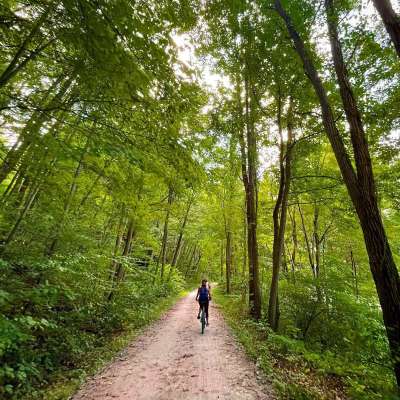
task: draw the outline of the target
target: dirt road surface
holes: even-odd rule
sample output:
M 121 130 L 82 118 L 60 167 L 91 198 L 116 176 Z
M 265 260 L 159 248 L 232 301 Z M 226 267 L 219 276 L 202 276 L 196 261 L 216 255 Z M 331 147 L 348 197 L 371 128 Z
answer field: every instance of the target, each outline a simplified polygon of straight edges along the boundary
M 200 332 L 200 324 L 196 317 L 197 310 L 194 291 L 180 301 L 158 321 L 145 330 L 117 359 L 96 376 L 88 381 L 73 398 L 73 400 L 107 400 L 111 399 L 130 400 L 187 400 L 191 399 L 212 400 L 216 399 L 227 400 L 271 400 L 275 398 L 270 387 L 260 382 L 254 364 L 248 360 L 243 351 L 236 343 L 217 308 L 211 302 L 210 311 L 210 325 L 203 336 Z

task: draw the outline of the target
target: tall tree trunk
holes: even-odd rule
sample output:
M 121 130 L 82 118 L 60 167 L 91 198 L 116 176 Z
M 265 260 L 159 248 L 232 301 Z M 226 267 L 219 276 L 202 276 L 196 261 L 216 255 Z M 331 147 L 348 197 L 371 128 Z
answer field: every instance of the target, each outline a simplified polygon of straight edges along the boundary
M 51 43 L 47 41 L 45 44 L 38 47 L 28 55 L 21 61 L 20 61 L 33 39 L 37 34 L 56 4 L 57 3 L 53 1 L 47 6 L 32 27 L 31 31 L 29 33 L 23 41 L 12 59 L 5 70 L 4 70 L 0 76 L 0 89 L 6 85 L 27 63 L 35 58 L 46 47 Z
M 6 203 L 9 195 L 12 191 L 15 186 L 16 182 L 17 182 L 19 177 L 20 177 L 19 173 L 20 171 L 18 170 L 14 175 L 10 182 L 7 186 L 6 190 L 2 193 L 0 201 L 0 203 Z
M 286 148 L 286 155 L 282 134 L 281 111 L 281 98 L 279 93 L 278 106 L 278 127 L 281 141 L 280 148 L 280 184 L 279 191 L 273 214 L 274 228 L 273 257 L 273 267 L 268 310 L 268 322 L 271 328 L 276 331 L 279 325 L 279 297 L 278 293 L 279 287 L 279 277 L 284 245 L 287 214 L 287 206 L 289 194 L 291 175 L 292 141 L 293 136 L 291 119 L 292 119 L 292 103 L 290 102 L 288 113 L 288 138 Z
M 181 247 L 182 240 L 184 232 L 187 222 L 191 207 L 193 202 L 194 197 L 194 193 L 189 199 L 183 221 L 180 229 L 178 238 L 176 246 L 173 255 L 171 265 L 171 267 L 175 267 L 177 264 L 178 257 Z
M 338 79 L 343 106 L 350 129 L 351 139 L 356 167 L 358 184 L 361 192 L 355 205 L 361 224 L 369 258 L 371 271 L 377 288 L 394 363 L 394 368 L 398 385 L 400 389 L 400 281 L 399 274 L 392 255 L 378 205 L 375 182 L 370 154 L 360 111 L 349 80 L 348 71 L 344 61 L 341 44 L 339 40 L 337 23 L 338 17 L 332 0 L 325 0 L 325 3 L 331 48 L 336 74 Z M 400 39 L 400 28 L 399 19 L 397 19 L 397 39 Z M 400 42 L 395 42 L 397 48 Z
M 396 13 L 393 8 L 390 0 L 373 0 L 373 2 L 382 19 L 388 33 L 395 47 L 397 53 L 400 58 L 400 17 Z
M 108 296 L 108 301 L 111 301 L 115 295 L 115 291 L 118 285 L 122 280 L 124 276 L 125 271 L 124 270 L 124 266 L 122 262 L 118 262 L 115 269 L 112 283 L 112 287 Z M 122 256 L 126 257 L 130 254 L 132 245 L 132 241 L 134 236 L 134 223 L 133 218 L 130 218 L 128 224 Z
M 69 192 L 65 201 L 63 211 L 60 219 L 53 230 L 50 243 L 46 251 L 46 255 L 50 258 L 54 253 L 60 236 L 64 227 L 65 220 L 68 215 L 73 199 L 77 189 L 77 181 L 81 171 L 83 164 L 83 160 L 87 152 L 89 144 L 89 139 L 88 137 L 85 146 L 82 152 L 73 176 Z
M 322 242 L 319 235 L 319 209 L 317 205 L 315 203 L 314 208 L 314 218 L 313 223 L 314 231 L 313 233 L 315 250 L 314 255 L 315 253 L 315 262 L 314 266 L 315 270 L 315 276 L 318 278 L 320 274 L 320 262 L 321 244 Z
M 192 266 L 193 260 L 195 256 L 197 247 L 198 246 L 194 245 L 191 253 L 190 254 L 190 258 L 188 260 L 187 269 L 185 275 L 186 278 L 191 270 L 192 272 Z
M 256 135 L 254 125 L 254 101 L 252 85 L 249 81 L 249 67 L 246 65 L 245 80 L 245 116 L 246 138 L 245 141 L 243 130 L 243 125 L 241 121 L 238 130 L 241 153 L 242 177 L 245 190 L 246 198 L 247 236 L 248 261 L 249 273 L 249 299 L 250 315 L 255 319 L 261 319 L 261 296 L 259 282 L 258 248 L 257 237 L 257 150 Z M 241 96 L 239 83 L 237 86 L 238 107 L 240 119 L 242 120 L 243 111 L 240 96 Z
M 223 275 L 224 256 L 224 240 L 221 240 L 220 243 L 220 278 L 222 282 L 223 277 L 224 273 Z
M 247 235 L 247 223 L 246 212 L 247 211 L 243 210 L 243 245 L 242 243 L 243 249 L 243 257 L 242 274 L 242 278 L 244 279 L 246 274 L 247 260 L 247 239 L 246 241 Z M 245 208 L 246 210 L 246 206 L 245 204 Z M 244 200 L 245 202 L 247 201 L 245 200 Z
M 161 263 L 161 271 L 160 276 L 162 281 L 164 278 L 164 269 L 166 262 L 167 253 L 168 233 L 168 227 L 170 215 L 171 207 L 174 197 L 174 192 L 172 186 L 169 186 L 167 205 L 167 209 L 165 218 L 163 231 L 162 244 L 159 259 Z
M 10 172 L 15 169 L 20 160 L 32 143 L 40 137 L 40 131 L 45 122 L 51 118 L 53 109 L 60 105 L 64 96 L 72 84 L 75 75 L 73 74 L 62 84 L 59 90 L 55 95 L 48 103 L 47 105 L 43 105 L 44 110 L 34 112 L 33 114 L 23 129 L 17 142 L 8 152 L 3 161 L 0 167 L 0 183 L 2 183 L 7 177 Z M 49 94 L 48 92 L 45 96 L 44 103 Z M 54 125 L 58 125 L 57 121 Z M 51 88 L 47 91 L 50 92 Z
M 49 172 L 56 162 L 56 158 L 54 158 L 45 172 L 41 177 L 40 175 L 41 171 L 42 173 L 41 165 L 37 168 L 35 176 L 33 177 L 28 196 L 22 209 L 16 221 L 11 230 L 4 241 L 4 246 L 3 250 L 13 239 L 21 223 L 25 217 L 27 213 L 32 207 L 38 196 L 40 189 L 44 182 L 47 172 Z
M 371 272 L 375 283 L 382 311 L 392 357 L 398 386 L 400 387 L 400 280 L 398 271 L 393 258 L 381 217 L 376 197 L 372 168 L 365 136 L 360 129 L 361 120 L 351 88 L 341 54 L 340 44 L 335 33 L 336 22 L 331 18 L 332 4 L 327 1 L 328 21 L 333 58 L 347 120 L 350 126 L 351 138 L 357 170 L 357 175 L 353 168 L 348 154 L 336 125 L 332 110 L 324 87 L 316 69 L 306 49 L 303 41 L 296 30 L 288 14 L 283 8 L 280 0 L 275 0 L 276 9 L 284 21 L 298 53 L 303 63 L 304 69 L 314 88 L 320 102 L 325 130 L 329 139 L 348 191 L 359 218 L 369 259 Z
M 316 278 L 316 273 L 314 263 L 314 257 L 312 249 L 307 231 L 307 226 L 306 228 L 303 212 L 301 208 L 299 203 L 298 202 L 298 206 L 301 222 L 301 227 L 303 232 L 304 238 L 306 245 L 307 253 L 310 267 L 314 278 Z
M 4 242 L 4 247 L 8 245 L 13 239 L 20 225 L 28 211 L 31 209 L 32 205 L 35 200 L 38 193 L 41 185 L 39 183 L 37 186 L 32 188 L 27 199 L 27 200 L 10 232 L 9 233 L 6 238 Z
M 124 223 L 125 215 L 125 208 L 126 207 L 122 206 L 121 214 L 119 220 L 117 228 L 117 232 L 115 244 L 111 263 L 110 270 L 110 275 L 109 277 L 111 282 L 113 280 L 113 276 L 116 269 L 118 263 L 116 259 L 120 250 L 121 244 L 123 239 L 123 235 L 125 222 Z
M 296 258 L 297 254 L 298 243 L 297 232 L 297 227 L 296 220 L 295 211 L 293 211 L 293 216 L 289 211 L 289 216 L 291 220 L 292 230 L 292 240 L 293 246 L 290 258 L 291 259 L 292 273 L 293 281 L 295 281 Z
M 228 227 L 226 234 L 226 252 L 225 250 L 226 258 L 226 293 L 230 295 L 231 289 L 231 277 L 232 257 L 232 241 L 231 243 L 232 234 Z

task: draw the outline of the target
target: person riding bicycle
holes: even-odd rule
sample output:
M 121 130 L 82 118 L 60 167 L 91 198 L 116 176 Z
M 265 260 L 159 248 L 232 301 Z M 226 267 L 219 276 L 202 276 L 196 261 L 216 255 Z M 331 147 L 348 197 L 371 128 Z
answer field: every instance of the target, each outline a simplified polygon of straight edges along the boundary
M 209 302 L 211 299 L 210 288 L 208 284 L 206 279 L 203 279 L 201 285 L 198 289 L 196 297 L 196 301 L 200 302 L 199 303 L 199 310 L 198 314 L 197 319 L 200 319 L 200 314 L 202 307 L 204 307 L 206 316 L 206 321 L 207 327 L 209 324 L 209 320 L 208 322 L 209 316 L 208 310 L 209 308 Z

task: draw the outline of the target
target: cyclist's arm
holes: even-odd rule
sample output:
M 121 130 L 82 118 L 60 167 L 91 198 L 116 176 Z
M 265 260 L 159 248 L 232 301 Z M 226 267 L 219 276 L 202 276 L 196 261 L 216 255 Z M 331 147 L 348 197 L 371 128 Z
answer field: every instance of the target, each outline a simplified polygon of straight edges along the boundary
M 198 301 L 199 294 L 200 288 L 198 288 L 197 295 L 196 294 L 196 299 L 194 300 Z

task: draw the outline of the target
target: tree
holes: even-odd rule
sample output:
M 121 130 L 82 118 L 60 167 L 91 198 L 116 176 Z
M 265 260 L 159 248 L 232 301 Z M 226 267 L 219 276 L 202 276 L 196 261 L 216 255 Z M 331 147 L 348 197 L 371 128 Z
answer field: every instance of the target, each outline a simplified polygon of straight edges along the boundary
M 278 288 L 279 276 L 284 249 L 285 233 L 290 185 L 293 142 L 294 141 L 293 134 L 292 118 L 293 108 L 292 99 L 289 100 L 290 103 L 288 108 L 287 123 L 288 138 L 285 146 L 282 133 L 282 107 L 283 99 L 279 97 L 277 101 L 278 105 L 277 119 L 277 123 L 279 131 L 280 141 L 280 157 L 279 161 L 280 177 L 279 190 L 273 213 L 274 233 L 272 264 L 273 268 L 268 309 L 268 322 L 272 329 L 277 331 L 279 322 L 279 305 Z M 277 96 L 281 96 L 280 92 Z
M 393 8 L 390 0 L 373 0 L 373 2 L 380 15 L 388 33 L 393 43 L 397 53 L 400 58 L 400 17 L 396 13 Z
M 350 158 L 336 125 L 335 119 L 325 90 L 312 60 L 301 38 L 295 28 L 289 16 L 284 9 L 280 1 L 276 0 L 275 4 L 277 11 L 284 21 L 298 53 L 303 63 L 305 71 L 313 86 L 320 102 L 325 130 L 329 139 L 348 191 L 358 215 L 363 232 L 366 246 L 370 261 L 370 266 L 380 301 L 390 346 L 392 352 L 395 372 L 399 386 L 400 384 L 400 279 L 391 251 L 381 217 L 376 196 L 374 179 L 367 141 L 362 127 L 359 113 L 346 75 L 346 71 L 342 59 L 339 42 L 335 33 L 336 25 L 329 14 L 328 20 L 329 24 L 332 53 L 344 108 L 350 127 L 351 139 L 356 165 L 356 173 L 354 170 Z M 326 3 L 328 12 L 330 15 L 330 3 Z

